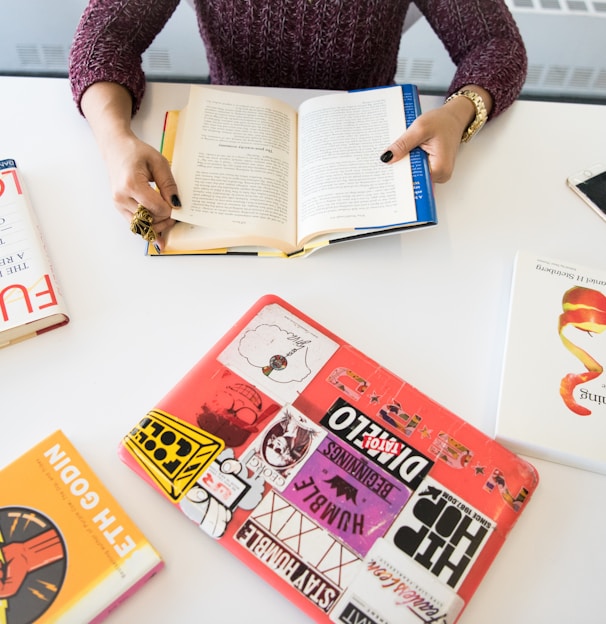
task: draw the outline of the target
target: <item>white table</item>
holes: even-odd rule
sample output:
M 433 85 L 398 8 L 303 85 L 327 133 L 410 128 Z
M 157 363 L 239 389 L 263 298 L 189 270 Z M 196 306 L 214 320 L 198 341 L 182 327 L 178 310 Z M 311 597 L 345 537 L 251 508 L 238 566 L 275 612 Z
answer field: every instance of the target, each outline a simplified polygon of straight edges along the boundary
M 285 260 L 238 257 L 145 257 L 142 244 L 113 208 L 104 167 L 87 124 L 76 111 L 65 79 L 0 78 L 0 157 L 14 157 L 26 179 L 72 319 L 69 326 L 0 351 L 0 406 L 3 429 L 0 465 L 4 465 L 58 427 L 63 429 L 166 559 L 166 569 L 110 616 L 111 624 L 183 622 L 307 622 L 306 617 L 141 482 L 116 457 L 117 442 L 259 296 L 270 291 L 280 295 L 484 431 L 493 434 L 502 361 L 513 256 L 519 247 L 579 263 L 606 268 L 606 225 L 565 186 L 566 175 L 605 157 L 606 107 L 520 101 L 461 149 L 453 180 L 436 188 L 440 224 L 435 228 L 330 247 L 304 259 Z M 602 563 L 606 477 L 534 459 L 542 480 L 537 492 L 463 616 L 460 623 L 523 624 L 599 621 L 606 573 Z M 134 126 L 152 144 L 159 145 L 164 110 L 185 104 L 186 85 L 152 84 Z M 425 109 L 439 104 L 438 98 L 421 98 Z M 280 92 L 295 101 L 302 93 Z

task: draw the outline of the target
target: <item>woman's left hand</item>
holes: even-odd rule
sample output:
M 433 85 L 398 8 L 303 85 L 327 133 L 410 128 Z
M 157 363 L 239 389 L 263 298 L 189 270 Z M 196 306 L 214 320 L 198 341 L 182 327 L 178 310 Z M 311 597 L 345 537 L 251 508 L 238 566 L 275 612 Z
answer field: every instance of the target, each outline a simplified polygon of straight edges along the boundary
M 382 162 L 395 163 L 416 147 L 422 148 L 428 155 L 430 169 L 433 182 L 442 183 L 448 181 L 453 174 L 457 153 L 463 134 L 475 117 L 475 106 L 467 97 L 458 97 L 444 103 L 440 108 L 430 110 L 420 115 L 400 137 L 386 149 L 381 158 Z M 463 87 L 481 93 L 488 112 L 492 106 L 492 99 L 486 91 L 476 86 Z

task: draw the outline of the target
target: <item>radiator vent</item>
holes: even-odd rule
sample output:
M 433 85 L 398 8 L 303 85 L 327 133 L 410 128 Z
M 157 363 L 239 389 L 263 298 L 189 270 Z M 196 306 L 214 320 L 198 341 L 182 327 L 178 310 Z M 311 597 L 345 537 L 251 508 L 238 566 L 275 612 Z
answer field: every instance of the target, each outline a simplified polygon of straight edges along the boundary
M 173 67 L 169 50 L 165 48 L 149 48 L 143 56 L 143 67 L 146 72 L 148 71 L 152 73 L 172 73 Z
M 16 44 L 17 57 L 20 67 L 25 70 L 40 69 L 65 69 L 67 65 L 68 53 L 68 48 L 60 45 Z
M 547 65 L 530 63 L 528 69 L 527 77 L 522 94 L 539 92 L 568 94 L 574 92 L 581 94 L 602 96 L 606 95 L 606 67 L 601 67 L 582 66 L 576 67 L 559 64 Z M 434 59 L 414 59 L 407 57 L 403 57 L 398 60 L 398 66 L 396 77 L 396 83 L 413 83 L 418 85 L 421 89 L 426 88 L 445 91 L 448 87 L 451 76 L 447 73 L 437 74 Z
M 530 64 L 528 70 L 525 88 L 534 87 L 541 87 L 552 91 L 567 90 L 592 93 L 606 92 L 606 68 L 584 67 L 571 67 L 563 65 L 554 65 L 548 66 L 544 65 Z
M 506 2 L 513 13 L 520 12 L 526 12 L 577 15 L 586 15 L 606 17 L 606 0 L 506 0 Z
M 26 75 L 45 75 L 46 73 L 67 75 L 68 67 L 69 45 L 39 44 L 22 44 L 15 45 L 15 58 L 17 66 L 13 69 Z M 175 69 L 170 48 L 150 48 L 143 54 L 143 69 L 151 77 L 168 77 L 181 73 Z
M 600 69 L 594 83 L 595 90 L 600 90 L 606 93 L 606 68 L 602 68 L 604 69 Z
M 28 45 L 19 44 L 16 47 L 18 57 L 20 65 L 24 68 L 38 67 L 42 65 L 42 61 L 38 46 L 34 45 Z
M 63 46 L 57 45 L 50 45 L 44 46 L 44 44 L 41 48 L 45 66 L 52 68 L 62 68 L 66 66 L 68 61 L 68 51 Z
M 430 84 L 433 79 L 435 59 L 429 59 L 425 58 L 417 59 L 413 59 L 406 57 L 402 57 L 398 59 L 398 64 L 395 81 L 399 83 L 411 83 L 419 85 Z

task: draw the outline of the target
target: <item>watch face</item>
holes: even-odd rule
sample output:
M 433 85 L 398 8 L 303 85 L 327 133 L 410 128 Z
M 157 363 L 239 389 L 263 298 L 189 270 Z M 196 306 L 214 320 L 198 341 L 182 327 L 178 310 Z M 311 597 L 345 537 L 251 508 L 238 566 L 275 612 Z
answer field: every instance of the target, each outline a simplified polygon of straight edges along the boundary
M 64 540 L 55 524 L 48 518 L 36 510 L 25 507 L 0 507 L 0 622 L 8 624 L 27 624 L 37 621 L 50 607 L 59 593 L 64 582 L 67 565 L 67 553 Z

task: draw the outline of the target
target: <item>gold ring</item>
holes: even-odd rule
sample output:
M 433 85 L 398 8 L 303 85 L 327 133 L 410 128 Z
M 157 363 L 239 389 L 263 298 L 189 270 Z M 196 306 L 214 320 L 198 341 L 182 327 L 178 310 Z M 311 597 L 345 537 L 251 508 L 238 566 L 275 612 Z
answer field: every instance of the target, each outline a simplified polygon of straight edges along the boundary
M 148 209 L 141 204 L 138 204 L 137 209 L 131 220 L 130 226 L 131 232 L 142 237 L 145 241 L 152 242 L 156 240 L 156 234 L 154 231 L 152 226 L 153 222 L 153 216 Z

